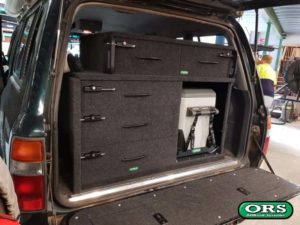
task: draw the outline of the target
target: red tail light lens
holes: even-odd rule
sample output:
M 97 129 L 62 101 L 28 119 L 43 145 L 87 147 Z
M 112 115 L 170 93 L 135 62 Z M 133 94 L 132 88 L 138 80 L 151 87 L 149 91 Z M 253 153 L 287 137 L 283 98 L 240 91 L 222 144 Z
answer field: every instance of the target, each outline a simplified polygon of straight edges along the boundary
M 44 200 L 44 190 L 45 192 L 44 176 L 19 176 L 13 175 L 13 177 L 15 188 L 16 193 L 18 197 L 19 206 L 21 211 L 40 211 L 40 210 L 44 209 L 45 205 Z

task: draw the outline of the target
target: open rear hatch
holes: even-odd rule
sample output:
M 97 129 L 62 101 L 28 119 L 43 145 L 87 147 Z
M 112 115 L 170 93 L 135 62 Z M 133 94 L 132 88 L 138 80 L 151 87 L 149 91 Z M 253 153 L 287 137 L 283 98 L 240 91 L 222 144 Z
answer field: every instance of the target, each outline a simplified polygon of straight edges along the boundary
M 290 199 L 300 191 L 299 187 L 284 180 L 264 170 L 252 168 L 245 168 L 239 170 L 203 179 L 193 181 L 173 187 L 157 190 L 141 195 L 108 204 L 89 208 L 78 211 L 68 218 L 67 224 L 72 225 L 105 225 L 114 225 L 118 224 L 127 225 L 158 225 L 162 224 L 183 225 L 192 225 L 196 224 L 200 225 L 221 224 L 225 224 L 229 222 L 239 220 L 238 208 L 241 203 L 245 201 L 278 201 Z
M 283 1 L 273 0 L 217 0 L 213 1 L 201 0 L 165 0 L 163 1 L 159 0 L 157 1 L 147 1 L 148 4 L 158 4 L 166 7 L 177 8 L 183 10 L 193 11 L 201 14 L 208 15 L 217 13 L 218 14 L 224 14 L 234 16 L 240 16 L 242 11 L 254 9 L 258 9 L 263 8 L 281 6 L 288 5 L 299 4 L 299 0 L 287 0 Z
M 239 219 L 238 206 L 244 201 L 257 200 L 264 201 L 289 199 L 298 193 L 298 187 L 265 171 L 253 168 L 244 168 L 250 163 L 254 164 L 249 151 L 258 156 L 257 148 L 247 144 L 250 128 L 258 122 L 263 122 L 265 118 L 254 119 L 258 115 L 255 108 L 252 94 L 247 82 L 249 74 L 245 73 L 241 58 L 246 56 L 239 53 L 231 33 L 223 26 L 208 22 L 201 25 L 176 18 L 146 13 L 126 14 L 110 8 L 90 7 L 82 8 L 75 21 L 80 21 L 87 15 L 97 12 L 97 15 L 111 15 L 101 21 L 104 26 L 108 25 L 116 18 L 115 24 L 104 32 L 80 36 L 80 58 L 68 55 L 71 65 L 80 60 L 81 67 L 71 69 L 63 75 L 58 117 L 59 173 L 55 197 L 61 205 L 70 208 L 89 207 L 68 215 L 65 222 L 70 225 L 101 225 L 118 224 L 143 225 L 176 224 L 180 225 L 221 224 Z M 214 43 L 203 43 L 200 38 L 215 34 L 216 39 Z M 180 28 L 174 30 L 171 36 L 164 36 L 167 27 Z M 153 3 L 181 3 L 187 1 L 155 1 Z M 141 21 L 139 29 L 132 25 L 134 21 Z M 115 27 L 127 27 L 126 31 L 115 30 Z M 145 27 L 154 29 L 143 31 Z M 223 40 L 217 43 L 217 37 Z M 183 30 L 177 25 L 182 24 Z M 162 30 L 160 24 L 164 24 Z

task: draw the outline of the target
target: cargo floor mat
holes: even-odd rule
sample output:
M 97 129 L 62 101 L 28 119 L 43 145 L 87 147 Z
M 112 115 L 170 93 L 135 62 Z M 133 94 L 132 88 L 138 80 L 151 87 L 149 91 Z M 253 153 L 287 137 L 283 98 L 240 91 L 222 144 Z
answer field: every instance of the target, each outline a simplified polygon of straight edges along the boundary
M 96 206 L 78 211 L 71 216 L 68 222 L 69 225 L 159 225 L 163 224 L 176 225 L 198 225 L 225 224 L 230 221 L 238 219 L 238 205 L 244 201 L 276 201 L 289 199 L 299 192 L 299 187 L 263 170 L 251 168 L 248 168 L 208 178 L 193 181 L 173 187 L 164 189 L 99 206 Z

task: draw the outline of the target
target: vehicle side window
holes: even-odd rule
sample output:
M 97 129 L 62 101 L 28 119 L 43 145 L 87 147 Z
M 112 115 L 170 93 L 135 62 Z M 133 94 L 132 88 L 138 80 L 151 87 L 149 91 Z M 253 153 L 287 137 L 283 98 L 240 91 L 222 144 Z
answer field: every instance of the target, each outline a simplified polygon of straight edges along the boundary
M 8 53 L 9 67 L 10 68 L 12 69 L 13 67 L 14 58 L 15 54 L 15 49 L 18 43 L 18 38 L 20 34 L 20 30 L 21 31 L 23 26 L 22 25 L 24 24 L 19 24 L 15 29 L 12 35 L 12 36 L 9 48 Z
M 12 74 L 20 79 L 22 67 L 23 63 L 26 59 L 25 60 L 26 47 L 29 41 L 31 28 L 34 21 L 35 15 L 36 14 L 32 14 L 27 20 L 25 24 L 24 28 L 19 38 L 19 41 L 15 47 L 14 58 L 14 62 L 12 70 Z
M 19 32 L 20 26 L 21 25 L 16 25 L 11 35 L 10 40 L 10 41 L 7 53 L 6 55 L 10 61 L 10 56 L 13 52 L 13 47 L 16 43 L 17 42 L 17 38 L 16 38 Z
M 42 11 L 40 11 L 37 16 L 35 20 L 35 23 L 32 28 L 31 33 L 30 42 L 27 47 L 28 49 L 26 53 L 26 60 L 23 66 L 23 72 L 21 73 L 25 74 L 27 71 L 27 70 L 35 58 L 35 52 L 37 48 L 38 44 L 38 34 L 40 30 L 40 28 L 42 17 Z
M 75 34 L 71 34 L 69 37 L 68 48 L 67 47 L 67 52 L 73 55 L 74 56 L 75 56 L 79 57 L 80 55 L 80 36 Z
M 192 39 L 193 42 L 205 43 L 209 44 L 220 45 L 228 46 L 231 44 L 228 41 L 227 37 L 223 35 L 208 35 L 204 36 L 193 36 Z M 178 37 L 175 39 L 180 40 L 185 40 L 185 38 L 183 37 Z

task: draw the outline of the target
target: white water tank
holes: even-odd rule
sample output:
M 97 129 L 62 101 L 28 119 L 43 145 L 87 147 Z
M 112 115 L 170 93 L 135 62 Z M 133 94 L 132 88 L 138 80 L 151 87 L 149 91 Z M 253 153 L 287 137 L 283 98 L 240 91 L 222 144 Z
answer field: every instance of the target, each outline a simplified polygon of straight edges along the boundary
M 216 93 L 211 89 L 183 89 L 182 93 L 180 109 L 179 124 L 179 128 L 183 131 L 185 142 L 187 141 L 191 128 L 193 122 L 195 118 L 194 116 L 187 116 L 187 108 L 192 107 L 215 107 L 216 101 Z M 195 135 L 194 148 L 198 148 L 205 147 L 206 145 L 207 138 L 209 134 L 209 116 L 199 116 L 198 119 L 195 131 Z M 191 149 L 189 144 L 188 149 Z

